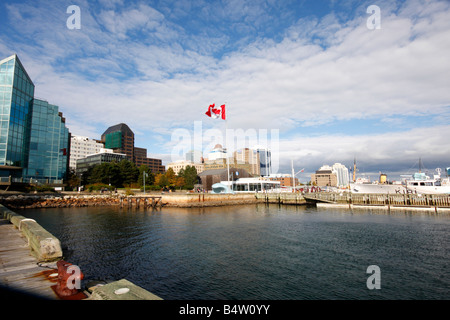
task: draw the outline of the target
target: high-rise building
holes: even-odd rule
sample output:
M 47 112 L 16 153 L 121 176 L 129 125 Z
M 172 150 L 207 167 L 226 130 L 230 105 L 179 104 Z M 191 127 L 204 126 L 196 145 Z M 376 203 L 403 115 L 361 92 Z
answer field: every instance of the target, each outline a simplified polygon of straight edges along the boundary
M 0 61 L 0 175 L 1 179 L 8 177 L 26 182 L 24 179 L 36 179 L 46 183 L 59 183 L 66 177 L 70 147 L 70 134 L 65 125 L 65 121 L 57 106 L 52 105 L 45 101 L 34 98 L 34 84 L 16 54 Z
M 80 136 L 72 136 L 71 141 L 70 154 L 69 167 L 72 171 L 76 169 L 76 161 L 79 159 L 84 158 L 89 155 L 95 154 L 106 151 L 111 149 L 104 149 L 104 144 L 100 141 L 86 137 Z
M 337 186 L 340 187 L 347 187 L 349 184 L 349 178 L 350 180 L 349 172 L 348 168 L 346 166 L 339 163 L 335 163 L 332 167 L 332 172 L 336 174 L 337 182 Z
M 30 178 L 36 179 L 41 182 L 62 180 L 66 177 L 69 158 L 69 146 L 70 134 L 65 124 L 65 119 L 59 111 L 58 106 L 50 104 L 46 101 L 34 98 L 33 105 L 30 138 L 28 165 L 23 171 L 23 177 L 27 179 Z
M 260 165 L 260 175 L 264 176 L 268 176 L 272 174 L 271 170 L 271 152 L 269 149 L 263 148 L 258 148 L 257 151 L 259 155 Z
M 260 175 L 260 155 L 258 151 L 247 148 L 243 148 L 238 150 L 234 152 L 234 159 L 235 163 L 242 164 L 248 164 L 249 168 L 248 172 L 253 175 Z
M 116 153 L 126 154 L 128 160 L 134 162 L 138 167 L 146 164 L 153 173 L 165 172 L 165 166 L 162 165 L 162 160 L 160 159 L 147 158 L 147 149 L 135 147 L 134 144 L 135 140 L 133 131 L 124 123 L 109 127 L 100 138 L 105 145 L 105 148 L 112 149 Z
M 28 163 L 30 130 L 35 86 L 25 70 L 17 56 L 14 55 L 0 61 L 0 161 L 0 165 L 4 176 L 22 177 L 22 170 L 27 167 Z
M 134 162 L 134 133 L 125 123 L 121 123 L 110 127 L 102 134 L 101 139 L 107 149 L 113 149 L 114 153 L 119 153 L 126 154 L 128 160 Z

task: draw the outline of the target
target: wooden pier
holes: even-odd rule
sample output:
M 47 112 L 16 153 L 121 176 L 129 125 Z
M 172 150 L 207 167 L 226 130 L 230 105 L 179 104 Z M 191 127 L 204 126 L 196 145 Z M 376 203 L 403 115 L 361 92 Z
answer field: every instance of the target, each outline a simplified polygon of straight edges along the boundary
M 340 205 L 357 206 L 387 207 L 387 209 L 394 208 L 405 208 L 428 209 L 433 209 L 437 212 L 437 209 L 450 209 L 450 195 L 444 194 L 368 194 L 346 193 L 331 193 L 320 192 L 314 193 L 305 194 L 304 197 L 308 203 L 324 203 Z
M 121 197 L 119 201 L 119 204 L 121 208 L 125 207 L 130 208 L 134 207 L 138 209 L 142 207 L 145 209 L 151 208 L 153 209 L 162 208 L 164 204 L 162 202 L 162 197 L 160 196 L 143 195 L 139 195 L 137 196 L 133 196 Z
M 11 297 L 11 293 L 17 293 L 24 297 L 28 297 L 48 299 L 59 299 L 51 287 L 57 282 L 57 271 L 52 264 L 44 263 L 39 263 L 37 258 L 31 254 L 27 238 L 6 219 L 0 219 L 0 279 L 1 293 L 6 295 L 6 298 Z

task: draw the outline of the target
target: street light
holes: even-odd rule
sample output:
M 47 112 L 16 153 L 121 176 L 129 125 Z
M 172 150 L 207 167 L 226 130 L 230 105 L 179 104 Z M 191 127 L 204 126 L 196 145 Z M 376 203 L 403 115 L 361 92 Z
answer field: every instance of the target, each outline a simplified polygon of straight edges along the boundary
M 144 195 L 145 193 L 145 177 L 149 175 L 144 171 L 143 172 L 143 177 L 144 191 Z

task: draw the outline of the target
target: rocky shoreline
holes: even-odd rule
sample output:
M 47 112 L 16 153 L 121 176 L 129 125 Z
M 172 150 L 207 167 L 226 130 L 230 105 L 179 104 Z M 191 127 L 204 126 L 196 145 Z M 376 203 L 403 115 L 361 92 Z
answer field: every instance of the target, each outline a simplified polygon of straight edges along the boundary
M 71 195 L 12 195 L 0 197 L 0 204 L 1 204 L 11 209 L 45 208 L 62 208 L 79 207 L 102 206 L 114 206 L 119 205 L 121 196 L 99 195 L 79 195 L 75 196 Z
M 130 207 L 145 207 L 144 200 L 136 201 L 136 198 L 140 198 L 142 195 L 128 197 L 127 195 L 119 193 L 117 194 L 61 194 L 28 194 L 0 195 L 0 204 L 11 209 L 58 208 L 109 206 Z M 157 198 L 158 203 L 158 207 L 177 207 L 181 208 L 198 207 L 208 207 L 234 205 L 252 204 L 264 201 L 258 198 L 253 194 L 240 195 L 191 193 L 187 194 L 177 193 L 179 194 L 153 194 L 155 195 L 146 194 L 146 197 L 153 196 Z M 153 200 L 149 199 L 147 205 L 151 204 Z

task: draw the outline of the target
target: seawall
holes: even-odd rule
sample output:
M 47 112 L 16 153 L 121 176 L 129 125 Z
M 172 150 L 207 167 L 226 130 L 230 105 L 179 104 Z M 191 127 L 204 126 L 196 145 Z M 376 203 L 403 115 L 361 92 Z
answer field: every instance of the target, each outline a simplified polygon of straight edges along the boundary
M 4 196 L 0 196 L 0 204 L 12 209 L 45 208 L 59 208 L 82 207 L 105 206 L 136 206 L 137 202 L 136 199 L 148 199 L 147 201 L 151 202 L 150 197 L 154 197 L 165 207 L 201 207 L 251 204 L 264 202 L 264 198 L 255 195 L 255 193 L 229 194 L 189 193 L 161 193 L 143 194 L 141 193 L 133 196 L 126 196 L 122 194 L 115 194 L 109 195 L 96 194 L 92 195 L 88 194 L 77 194 L 67 195 L 61 194 L 47 195 L 31 195 L 23 194 Z
M 38 261 L 45 262 L 60 260 L 63 256 L 61 245 L 60 241 L 36 222 L 35 220 L 26 218 L 14 212 L 0 204 L 0 218 L 8 220 L 27 238 L 32 255 L 36 257 Z

